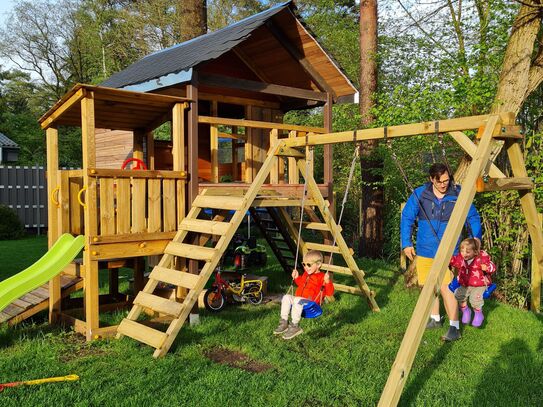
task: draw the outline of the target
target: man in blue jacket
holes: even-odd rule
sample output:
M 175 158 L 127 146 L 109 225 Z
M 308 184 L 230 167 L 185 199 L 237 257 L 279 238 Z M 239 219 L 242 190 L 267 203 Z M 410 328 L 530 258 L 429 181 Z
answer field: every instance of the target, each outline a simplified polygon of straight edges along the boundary
M 445 164 L 436 163 L 429 168 L 429 181 L 415 190 L 408 200 L 402 212 L 401 227 L 401 236 L 402 248 L 407 257 L 412 261 L 416 258 L 416 266 L 419 286 L 423 286 L 429 273 L 434 258 L 460 191 L 460 187 L 452 182 L 450 172 Z M 453 275 L 451 270 L 447 271 L 441 286 L 441 294 L 450 325 L 446 334 L 441 339 L 450 342 L 461 338 L 458 317 L 458 305 L 453 293 L 448 288 L 448 284 L 452 281 Z M 475 207 L 471 205 L 467 217 L 468 231 L 476 238 L 481 239 L 481 224 L 480 217 Z M 437 297 L 432 307 L 430 319 L 426 326 L 427 330 L 442 327 L 439 299 Z M 416 241 L 417 252 L 415 253 L 414 245 L 412 239 L 412 231 L 416 221 L 418 221 L 418 227 Z M 459 250 L 455 248 L 455 253 Z

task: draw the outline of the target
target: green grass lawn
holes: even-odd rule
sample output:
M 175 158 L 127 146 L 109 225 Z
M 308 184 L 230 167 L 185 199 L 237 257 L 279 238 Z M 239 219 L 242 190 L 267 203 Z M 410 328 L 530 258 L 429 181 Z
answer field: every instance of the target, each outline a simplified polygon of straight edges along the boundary
M 160 360 L 152 359 L 152 349 L 130 339 L 104 340 L 88 343 L 68 329 L 48 326 L 42 315 L 13 328 L 0 327 L 0 383 L 77 373 L 80 381 L 5 389 L 0 395 L 0 406 L 201 406 L 372 406 L 377 404 L 418 296 L 418 291 L 405 289 L 395 266 L 381 262 L 363 262 L 368 284 L 376 291 L 381 313 L 371 313 L 364 299 L 346 294 L 337 295 L 337 302 L 326 305 L 321 318 L 301 321 L 305 333 L 289 342 L 270 334 L 278 322 L 279 305 L 274 302 L 258 306 L 231 306 L 217 315 L 201 311 L 201 325 L 183 328 L 169 354 Z M 543 317 L 489 300 L 485 306 L 487 319 L 482 329 L 464 327 L 462 340 L 444 345 L 439 339 L 445 329 L 425 333 L 399 405 L 434 406 L 543 406 Z M 34 261 L 45 248 L 45 239 L 34 238 L 15 242 L 0 242 L 1 279 L 19 271 Z M 271 261 L 261 272 L 270 276 L 271 290 L 284 293 L 290 284 L 286 275 Z M 222 363 L 212 360 L 222 356 Z

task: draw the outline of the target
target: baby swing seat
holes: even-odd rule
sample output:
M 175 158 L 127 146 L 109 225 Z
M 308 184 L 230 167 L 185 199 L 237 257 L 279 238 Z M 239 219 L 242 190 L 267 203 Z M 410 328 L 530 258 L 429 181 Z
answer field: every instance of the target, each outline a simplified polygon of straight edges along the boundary
M 488 299 L 496 288 L 498 286 L 494 283 L 493 283 L 486 287 L 486 289 L 483 294 L 483 299 Z M 450 284 L 448 286 L 450 290 L 450 291 L 454 293 L 457 288 L 460 287 L 460 283 L 458 282 L 457 277 L 454 277 Z
M 309 301 L 303 304 L 302 318 L 316 318 L 320 316 L 323 312 L 321 307 L 317 302 L 313 301 Z

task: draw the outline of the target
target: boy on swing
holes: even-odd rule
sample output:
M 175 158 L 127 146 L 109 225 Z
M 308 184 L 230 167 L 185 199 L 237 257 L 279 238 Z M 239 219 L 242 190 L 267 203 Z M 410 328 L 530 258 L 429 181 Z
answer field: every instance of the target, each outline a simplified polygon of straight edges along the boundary
M 320 305 L 325 297 L 333 296 L 334 290 L 334 286 L 330 279 L 329 273 L 322 273 L 320 270 L 323 260 L 322 254 L 318 251 L 314 250 L 307 252 L 303 259 L 303 264 L 304 272 L 301 276 L 295 268 L 292 273 L 293 282 L 298 286 L 293 296 L 291 290 L 283 296 L 281 304 L 281 318 L 278 327 L 273 331 L 274 335 L 283 335 L 282 337 L 288 340 L 293 338 L 303 332 L 299 325 L 304 305 L 310 301 L 314 301 Z M 289 313 L 291 317 L 291 324 L 288 325 Z

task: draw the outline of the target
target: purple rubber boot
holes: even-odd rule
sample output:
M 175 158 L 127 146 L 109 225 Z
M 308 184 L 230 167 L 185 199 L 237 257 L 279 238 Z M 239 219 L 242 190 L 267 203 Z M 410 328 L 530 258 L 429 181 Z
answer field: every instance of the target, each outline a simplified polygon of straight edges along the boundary
M 478 310 L 476 308 L 474 315 L 473 321 L 472 322 L 472 326 L 475 327 L 480 327 L 482 324 L 484 319 L 484 315 L 483 314 L 482 309 Z
M 471 309 L 467 306 L 463 307 L 461 307 L 462 314 L 462 318 L 461 320 L 462 324 L 469 324 L 471 320 Z

